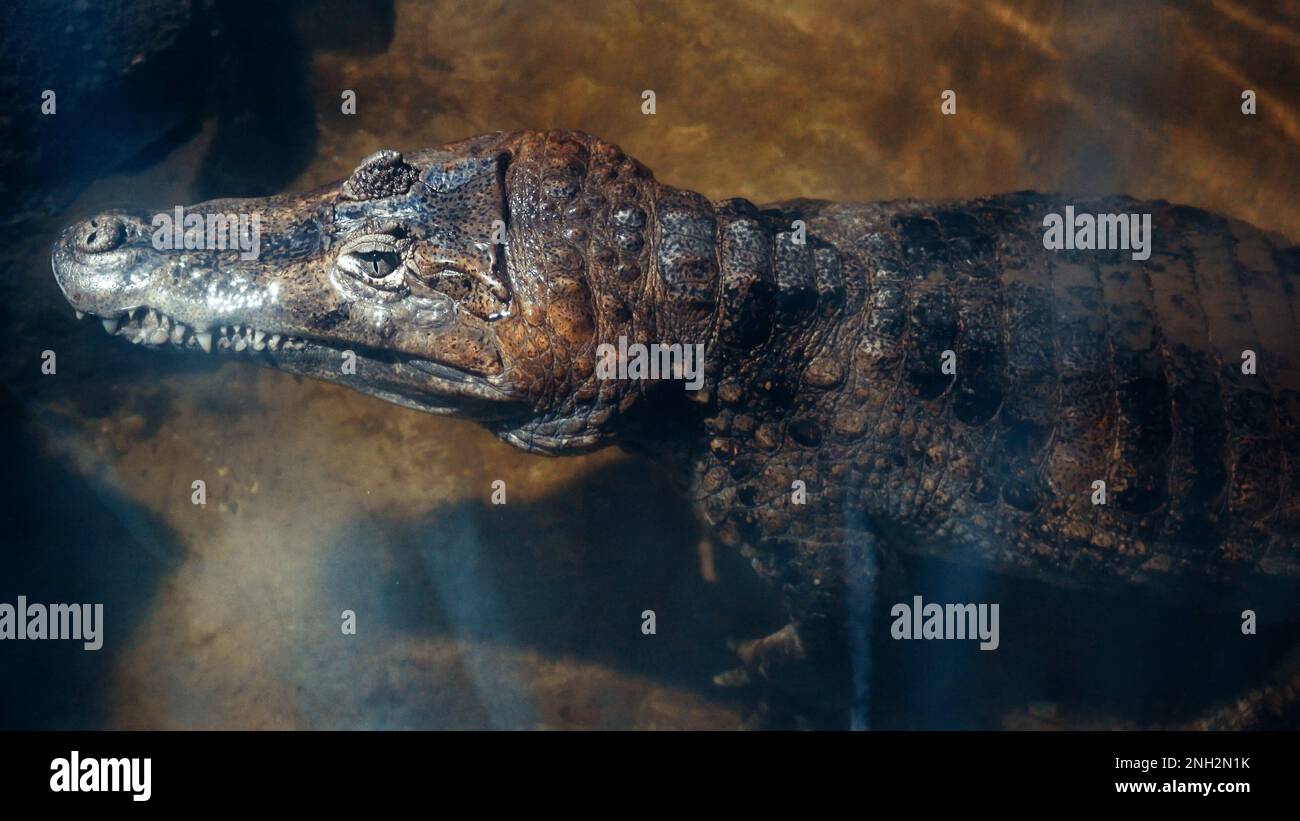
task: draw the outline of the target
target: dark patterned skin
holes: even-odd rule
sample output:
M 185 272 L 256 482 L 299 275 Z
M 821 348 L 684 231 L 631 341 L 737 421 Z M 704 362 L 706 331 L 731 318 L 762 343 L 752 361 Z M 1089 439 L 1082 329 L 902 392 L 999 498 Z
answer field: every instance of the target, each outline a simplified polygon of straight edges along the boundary
M 259 360 L 431 411 L 473 415 L 515 445 L 548 454 L 626 443 L 668 464 L 723 543 L 741 551 L 786 595 L 791 626 L 739 649 L 746 666 L 762 675 L 781 660 L 842 656 L 855 591 L 873 583 L 877 556 L 906 551 L 1074 585 L 1142 584 L 1170 591 L 1192 578 L 1229 584 L 1249 574 L 1300 579 L 1300 404 L 1300 357 L 1295 296 L 1300 250 L 1244 224 L 1188 207 L 1120 198 L 1082 200 L 1021 193 L 958 202 L 850 204 L 798 201 L 761 209 L 744 200 L 713 201 L 663 184 L 616 147 L 577 131 L 493 134 L 423 152 L 375 154 L 347 181 L 300 197 L 221 201 L 192 208 L 262 209 L 282 241 L 239 272 L 262 288 L 274 281 L 280 301 L 218 310 L 177 296 L 175 275 L 157 274 L 127 299 L 103 286 L 105 265 L 138 272 L 147 250 L 122 257 L 148 219 L 116 212 L 96 219 L 123 234 L 107 244 L 84 223 L 69 230 L 55 251 L 55 274 L 75 308 L 108 317 L 154 307 L 191 331 L 242 324 L 300 339 L 302 347 L 260 352 Z M 1068 206 L 1090 213 L 1151 213 L 1154 248 L 1149 260 L 1134 261 L 1128 251 L 1046 251 L 1042 217 Z M 706 385 L 692 393 L 679 382 L 598 379 L 595 348 L 623 336 L 628 342 L 705 344 Z M 183 261 L 216 281 L 232 271 L 228 258 L 191 251 Z M 360 264 L 404 281 L 395 297 L 354 273 Z M 344 260 L 362 234 L 380 234 L 380 249 Z M 345 348 L 359 353 L 358 374 L 339 374 L 336 355 Z M 507 229 L 503 254 L 488 237 L 496 220 Z M 1106 505 L 1092 503 L 1097 480 L 1105 481 Z M 1258 358 L 1254 375 L 1241 370 L 1248 349 Z M 942 370 L 945 350 L 954 353 L 955 375 Z M 795 481 L 804 482 L 806 504 L 795 504 Z M 418 296 L 441 320 L 408 305 Z
M 1153 213 L 1155 250 L 1144 263 L 1123 252 L 1052 252 L 1042 249 L 1042 216 L 1063 209 L 1067 201 L 1026 193 L 955 203 L 791 204 L 779 221 L 806 218 L 814 260 L 824 239 L 845 276 L 805 286 L 807 306 L 780 313 L 763 355 L 727 358 L 706 425 L 712 436 L 696 467 L 701 503 L 728 543 L 751 546 L 759 569 L 787 586 L 796 602 L 795 624 L 826 614 L 832 624 L 842 619 L 844 571 L 868 533 L 888 548 L 979 562 L 1060 582 L 1179 584 L 1185 576 L 1300 575 L 1300 439 L 1296 435 L 1297 348 L 1293 293 L 1298 253 L 1278 238 L 1195 209 L 1126 199 L 1068 201 L 1081 211 Z M 792 504 L 791 481 L 807 482 L 807 505 Z M 1107 505 L 1092 504 L 1093 481 L 1106 482 Z M 943 351 L 956 352 L 956 375 L 941 373 Z M 1259 357 L 1255 375 L 1241 372 L 1246 349 Z

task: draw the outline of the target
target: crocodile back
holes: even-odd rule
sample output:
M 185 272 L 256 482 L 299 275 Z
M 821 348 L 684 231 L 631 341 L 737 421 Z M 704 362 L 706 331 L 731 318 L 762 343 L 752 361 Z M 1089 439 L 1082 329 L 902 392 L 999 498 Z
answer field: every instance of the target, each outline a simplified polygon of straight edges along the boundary
M 1143 578 L 1182 575 L 1232 576 L 1247 572 L 1300 577 L 1300 348 L 1295 291 L 1300 252 L 1282 238 L 1195 208 L 1121 198 L 1073 200 L 1023 193 L 960 202 L 851 205 L 793 202 L 766 212 L 805 219 L 810 235 L 836 249 L 843 291 L 813 293 L 804 312 L 785 317 L 792 329 L 775 348 L 774 367 L 733 366 L 720 378 L 718 411 L 708 421 L 711 447 L 696 469 L 699 492 L 710 517 L 736 542 L 763 545 L 755 559 L 775 574 L 792 565 L 833 575 L 855 530 L 889 533 L 901 548 L 1046 576 Z M 1069 206 L 1079 213 L 1151 215 L 1149 257 L 1130 250 L 1048 250 L 1043 218 Z M 795 482 L 808 490 L 800 504 Z

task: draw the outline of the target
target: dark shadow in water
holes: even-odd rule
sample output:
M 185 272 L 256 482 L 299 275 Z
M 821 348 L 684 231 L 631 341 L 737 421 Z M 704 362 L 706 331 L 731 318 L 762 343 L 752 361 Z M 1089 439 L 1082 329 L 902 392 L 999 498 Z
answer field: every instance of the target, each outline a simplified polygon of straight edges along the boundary
M 699 533 L 685 506 L 636 459 L 597 471 L 561 493 L 530 503 L 513 500 L 503 507 L 473 501 L 437 509 L 416 523 L 364 518 L 341 535 L 326 590 L 339 600 L 360 601 L 358 612 L 379 613 L 382 630 L 536 649 L 549 657 L 570 657 L 672 684 L 715 698 L 730 697 L 710 684 L 710 676 L 735 664 L 726 643 L 767 634 L 781 624 L 776 596 L 734 552 L 717 555 L 719 581 L 712 585 L 700 579 L 695 546 Z M 1063 722 L 1145 726 L 1190 720 L 1267 682 L 1288 650 L 1300 645 L 1300 602 L 1286 583 L 1260 581 L 1232 594 L 1190 590 L 1176 602 L 1140 589 L 1111 592 L 1062 588 L 932 559 L 894 556 L 870 612 L 870 728 L 950 729 L 998 727 L 1040 705 L 1052 705 Z M 968 641 L 897 641 L 890 638 L 891 607 L 918 594 L 927 602 L 997 602 L 1000 607 L 1000 648 L 989 652 Z M 479 700 L 500 726 L 528 725 L 527 693 L 478 692 Z M 1242 636 L 1239 613 L 1248 607 L 1260 614 L 1259 635 Z M 655 609 L 659 635 L 646 638 L 639 630 L 640 612 Z M 848 727 L 848 703 L 824 713 L 843 716 L 830 726 Z M 758 702 L 755 692 L 737 694 L 750 708 Z
M 130 4 L 90 4 L 83 9 L 22 0 L 0 8 L 0 43 L 8 60 L 6 72 L 0 73 L 0 101 L 16 115 L 0 120 L 0 191 L 12 202 L 0 225 L 21 224 L 43 212 L 56 213 L 66 207 L 88 182 L 118 171 L 137 171 L 151 166 L 196 135 L 205 120 L 215 120 L 216 133 L 196 178 L 194 197 L 259 196 L 276 192 L 304 170 L 316 152 L 317 92 L 311 81 L 311 54 L 320 49 L 359 55 L 382 55 L 392 38 L 395 16 L 392 0 L 331 0 L 327 3 L 232 0 L 211 4 L 158 0 L 136 0 Z M 56 116 L 40 113 L 45 90 L 56 92 Z M 341 90 L 328 89 L 329 106 L 338 106 Z
M 391 0 L 334 0 L 317 9 L 313 4 L 268 3 L 263 0 L 232 0 L 216 6 L 226 36 L 213 96 L 219 126 L 194 186 L 197 198 L 265 196 L 277 192 L 305 169 L 314 156 L 316 145 L 316 109 L 310 77 L 311 52 L 318 48 L 361 54 L 383 53 L 392 37 L 394 16 Z M 330 91 L 331 105 L 340 106 L 342 89 Z
M 360 602 L 357 612 L 380 613 L 380 629 L 401 633 L 446 636 L 475 642 L 536 649 L 548 657 L 568 657 L 718 696 L 710 677 L 734 665 L 726 641 L 756 637 L 779 626 L 775 597 L 738 555 L 718 555 L 716 583 L 703 580 L 696 546 L 700 533 L 686 506 L 638 460 L 630 459 L 598 470 L 560 492 L 533 503 L 508 498 L 508 505 L 466 502 L 436 509 L 418 521 L 359 520 L 341 536 L 326 584 L 327 598 Z M 655 610 L 657 634 L 642 635 L 642 612 Z M 479 693 L 485 705 L 501 701 L 495 693 Z
M 1268 682 L 1288 652 L 1300 646 L 1300 602 L 1293 582 L 1260 579 L 1231 592 L 1203 587 L 1189 588 L 1176 600 L 1140 588 L 1105 592 L 1082 588 L 1063 588 L 938 561 L 904 558 L 900 563 L 906 587 L 877 598 L 873 706 L 880 727 L 951 729 L 1000 726 L 1009 715 L 1024 714 L 1028 705 L 1050 705 L 1063 720 L 1148 726 L 1189 721 Z M 890 607 L 919 594 L 926 603 L 997 602 L 1000 606 L 1000 648 L 983 652 L 971 641 L 898 641 L 890 637 Z M 1259 619 L 1257 636 L 1241 635 L 1241 611 L 1255 609 Z
M 138 622 L 148 612 L 160 580 L 177 564 L 175 535 L 148 512 L 101 483 L 75 473 L 43 453 L 32 435 L 33 423 L 12 392 L 0 393 L 0 443 L 12 478 L 0 506 L 0 602 L 16 605 L 19 594 L 30 603 L 103 603 L 102 649 L 87 652 L 80 641 L 7 640 L 0 643 L 0 729 L 95 729 L 103 725 L 109 704 L 112 673 Z
M 0 41 L 7 64 L 0 74 L 0 99 L 9 113 L 0 123 L 0 189 L 9 205 L 0 223 L 19 223 L 43 211 L 56 212 L 66 206 L 87 183 L 110 173 L 155 146 L 150 161 L 158 159 L 201 120 L 215 65 L 211 57 L 218 39 L 212 22 L 198 5 L 165 0 L 141 0 L 127 8 L 108 4 L 54 4 L 33 0 L 19 0 L 0 9 Z M 55 93 L 55 112 L 47 116 L 36 107 L 44 89 Z

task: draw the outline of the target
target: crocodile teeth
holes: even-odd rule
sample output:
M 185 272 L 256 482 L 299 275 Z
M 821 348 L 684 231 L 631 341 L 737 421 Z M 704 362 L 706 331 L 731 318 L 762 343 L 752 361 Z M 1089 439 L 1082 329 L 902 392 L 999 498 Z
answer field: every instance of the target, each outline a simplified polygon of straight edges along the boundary
M 250 349 L 257 352 L 307 348 L 305 341 L 280 334 L 270 334 L 246 324 L 223 325 L 216 329 L 199 330 L 188 326 L 165 313 L 152 308 L 140 307 L 123 312 L 115 318 L 99 318 L 108 334 L 126 338 L 132 343 L 158 347 L 169 341 L 176 346 L 187 348 L 197 347 L 208 353 L 230 349 L 240 352 Z
M 75 310 L 76 318 L 79 320 L 83 319 L 86 315 L 85 312 L 79 310 Z

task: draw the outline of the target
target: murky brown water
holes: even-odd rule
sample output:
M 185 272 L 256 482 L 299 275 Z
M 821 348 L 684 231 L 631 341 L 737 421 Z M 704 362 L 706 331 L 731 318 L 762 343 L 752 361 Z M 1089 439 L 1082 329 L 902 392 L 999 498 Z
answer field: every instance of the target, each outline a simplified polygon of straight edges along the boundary
M 93 721 L 108 727 L 215 728 L 434 727 L 736 727 L 744 698 L 714 691 L 708 677 L 727 665 L 725 641 L 763 633 L 774 604 L 731 557 L 720 557 L 716 582 L 702 578 L 690 517 L 645 467 L 615 450 L 560 460 L 525 455 L 467 423 L 407 411 L 336 388 L 238 364 L 191 363 L 178 355 L 144 353 L 71 319 L 47 273 L 53 225 L 9 252 L 8 266 L 31 283 L 13 344 L 24 372 L 11 379 L 43 452 L 98 495 L 140 544 L 154 544 L 139 608 L 87 697 L 103 701 Z M 714 197 L 867 199 L 958 197 L 1021 189 L 1113 191 L 1180 201 L 1231 214 L 1300 239 L 1300 93 L 1294 56 L 1300 43 L 1300 3 L 1290 0 L 1267 12 L 1234 0 L 1177 4 L 992 2 L 856 3 L 829 1 L 702 4 L 399 2 L 392 41 L 381 54 L 315 51 L 308 74 L 318 133 L 315 157 L 288 189 L 310 187 L 348 175 L 358 159 L 380 148 L 412 149 L 497 129 L 565 127 L 590 131 L 619 144 L 667 181 Z M 94 181 L 59 223 L 115 203 L 168 204 L 191 201 L 195 174 L 213 136 L 211 127 L 149 169 Z M 888 725 L 974 726 L 999 723 L 996 708 L 964 704 L 961 712 L 919 718 L 904 705 L 880 721 Z M 91 519 L 79 561 L 119 561 Z M 34 383 L 28 367 L 46 347 L 59 351 L 62 376 Z M 659 613 L 659 636 L 641 637 L 639 614 L 650 607 Z M 1259 115 L 1240 115 L 1241 89 L 1257 90 Z M 494 479 L 507 481 L 509 505 L 486 504 Z M 340 635 L 340 611 L 358 613 L 358 636 Z M 358 92 L 357 116 L 338 112 L 342 89 Z M 957 116 L 939 114 L 940 92 L 957 91 Z M 189 503 L 194 479 L 207 481 L 208 505 Z M 320 28 L 326 10 L 299 20 L 304 33 Z M 653 117 L 640 111 L 646 88 L 658 96 Z

